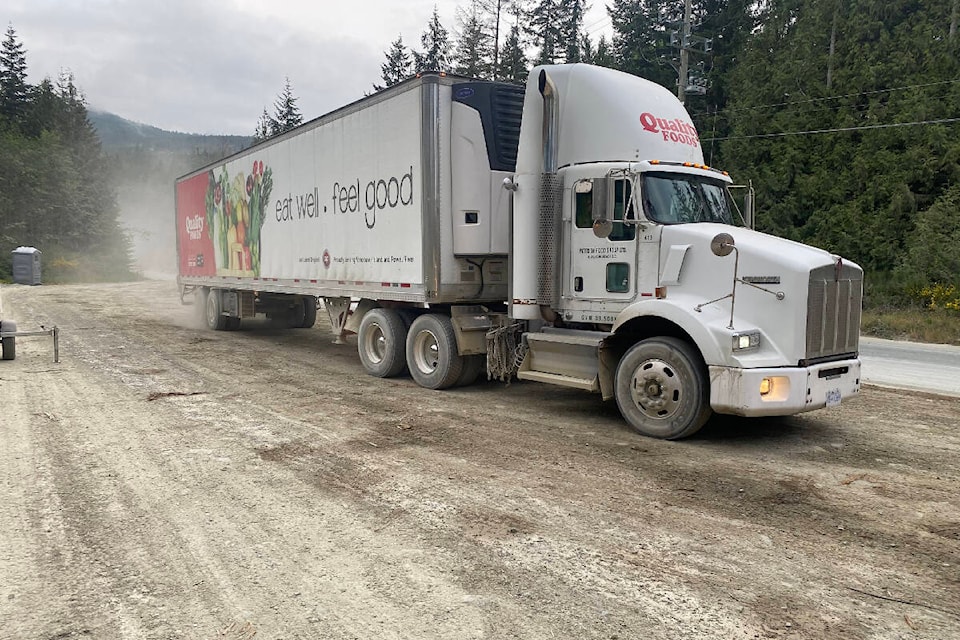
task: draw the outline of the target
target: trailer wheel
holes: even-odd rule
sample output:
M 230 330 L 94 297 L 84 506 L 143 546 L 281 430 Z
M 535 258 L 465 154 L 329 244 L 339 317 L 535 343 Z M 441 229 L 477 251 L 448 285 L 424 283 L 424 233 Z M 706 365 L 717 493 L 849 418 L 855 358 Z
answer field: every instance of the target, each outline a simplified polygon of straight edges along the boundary
M 194 318 L 197 323 L 201 325 L 206 324 L 206 310 L 207 298 L 209 294 L 209 288 L 205 287 L 199 287 L 193 290 L 193 308 Z
M 5 337 L 0 340 L 0 347 L 2 347 L 2 360 L 14 360 L 16 356 L 16 339 L 14 335 L 9 337 Z M 16 332 L 17 328 L 15 322 L 7 320 L 9 321 L 0 321 L 0 331 Z
M 384 308 L 373 308 L 363 316 L 358 333 L 358 352 L 365 370 L 371 375 L 378 377 L 394 377 L 402 373 L 406 366 L 405 353 L 404 351 L 407 333 L 407 328 L 397 311 Z
M 205 321 L 208 328 L 212 330 L 221 331 L 225 329 L 227 325 L 227 316 L 223 315 L 220 291 L 216 289 L 210 289 L 207 296 L 204 308 L 205 312 Z
M 676 338 L 660 337 L 643 340 L 628 350 L 617 367 L 615 382 L 615 397 L 622 415 L 630 426 L 643 435 L 665 439 L 677 439 L 689 436 L 698 431 L 710 417 L 709 390 L 705 367 L 699 355 L 690 345 Z
M 304 307 L 304 313 L 302 321 L 300 325 L 301 328 L 311 328 L 315 325 L 317 317 L 317 298 L 313 296 L 302 296 L 302 303 Z
M 474 384 L 479 377 L 481 373 L 485 371 L 486 365 L 486 355 L 471 355 L 463 357 L 464 362 L 461 374 L 454 386 L 468 386 Z
M 436 314 L 426 314 L 418 317 L 411 325 L 406 342 L 406 359 L 412 378 L 422 387 L 433 389 L 445 389 L 457 383 L 463 370 L 464 358 L 458 354 L 456 339 L 452 323 L 449 317 Z

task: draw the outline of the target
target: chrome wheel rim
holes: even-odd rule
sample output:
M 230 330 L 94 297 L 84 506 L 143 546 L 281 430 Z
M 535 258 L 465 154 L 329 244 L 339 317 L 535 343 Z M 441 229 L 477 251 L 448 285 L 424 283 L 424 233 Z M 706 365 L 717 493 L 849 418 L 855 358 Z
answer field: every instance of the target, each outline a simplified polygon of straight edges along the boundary
M 432 332 L 424 330 L 418 333 L 414 342 L 414 360 L 418 370 L 426 374 L 432 373 L 436 370 L 439 363 L 439 345 L 436 337 Z
M 366 334 L 365 345 L 365 350 L 371 362 L 378 364 L 383 361 L 386 351 L 386 337 L 380 325 L 374 323 Z

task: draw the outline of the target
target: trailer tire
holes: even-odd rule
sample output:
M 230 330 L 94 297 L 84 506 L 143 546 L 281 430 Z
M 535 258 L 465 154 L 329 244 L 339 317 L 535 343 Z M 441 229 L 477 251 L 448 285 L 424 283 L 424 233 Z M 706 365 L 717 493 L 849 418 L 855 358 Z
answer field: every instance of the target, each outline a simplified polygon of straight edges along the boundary
M 395 309 L 403 321 L 406 328 L 408 330 L 416 318 L 423 313 L 422 310 L 408 307 L 403 307 Z
M 204 317 L 206 325 L 209 329 L 217 331 L 225 330 L 227 326 L 227 316 L 223 315 L 220 290 L 216 289 L 209 289 L 204 306 Z
M 383 378 L 399 376 L 406 369 L 405 348 L 407 328 L 397 311 L 384 308 L 373 308 L 363 316 L 358 333 L 358 352 L 364 368 L 370 375 Z
M 209 294 L 209 288 L 205 287 L 199 287 L 193 290 L 193 310 L 195 321 L 200 325 L 206 325 L 206 308 L 207 298 Z
M 241 325 L 241 318 L 232 316 L 227 316 L 224 329 L 227 331 L 236 331 L 240 329 Z
M 615 395 L 618 406 L 626 422 L 636 431 L 647 436 L 671 440 L 687 437 L 698 431 L 707 421 L 712 413 L 709 403 L 709 389 L 705 366 L 699 354 L 686 342 L 673 337 L 658 337 L 644 340 L 631 347 L 621 359 L 617 368 L 615 382 Z
M 311 328 L 315 325 L 317 317 L 317 298 L 313 296 L 302 296 L 302 303 L 304 307 L 304 313 L 300 328 Z
M 486 354 L 481 355 L 475 355 L 463 356 L 464 362 L 462 372 L 455 385 L 456 387 L 467 386 L 474 384 L 480 376 L 481 373 L 485 371 L 486 365 Z
M 460 378 L 464 365 L 464 358 L 458 354 L 456 338 L 450 317 L 436 314 L 426 314 L 418 317 L 411 325 L 406 342 L 406 360 L 412 377 L 417 384 L 423 387 L 436 390 L 448 388 L 456 384 Z
M 2 347 L 2 360 L 15 360 L 16 354 L 16 340 L 15 336 L 8 336 L 10 337 L 5 337 L 0 340 L 0 347 Z M 12 321 L 0 321 L 0 331 L 16 332 L 17 328 L 15 323 Z

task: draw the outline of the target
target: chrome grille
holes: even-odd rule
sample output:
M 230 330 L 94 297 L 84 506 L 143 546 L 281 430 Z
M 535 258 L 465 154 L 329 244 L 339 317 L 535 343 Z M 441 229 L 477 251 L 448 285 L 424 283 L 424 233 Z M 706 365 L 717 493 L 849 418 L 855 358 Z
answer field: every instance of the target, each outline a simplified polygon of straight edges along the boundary
M 854 265 L 842 264 L 838 268 L 835 264 L 811 270 L 808 291 L 806 342 L 806 359 L 809 360 L 843 354 L 858 352 L 862 296 L 863 271 Z

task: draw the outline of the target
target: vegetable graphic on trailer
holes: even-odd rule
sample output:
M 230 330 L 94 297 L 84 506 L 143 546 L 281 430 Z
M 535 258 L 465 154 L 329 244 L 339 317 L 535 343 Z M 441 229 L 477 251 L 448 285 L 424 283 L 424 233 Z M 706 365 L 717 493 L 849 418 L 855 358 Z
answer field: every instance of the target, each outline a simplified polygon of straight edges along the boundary
M 265 218 L 264 211 L 273 187 L 272 169 L 259 160 L 254 160 L 250 175 L 245 176 L 241 171 L 231 179 L 225 165 L 216 170 L 210 170 L 207 175 L 208 183 L 205 201 L 206 209 L 207 233 L 213 245 L 217 275 L 256 276 L 260 275 L 260 233 Z

